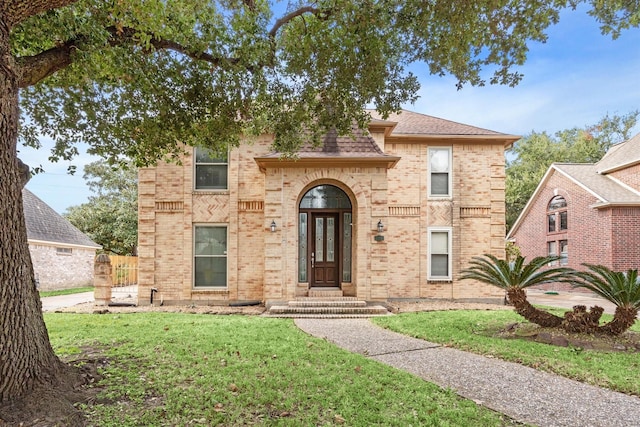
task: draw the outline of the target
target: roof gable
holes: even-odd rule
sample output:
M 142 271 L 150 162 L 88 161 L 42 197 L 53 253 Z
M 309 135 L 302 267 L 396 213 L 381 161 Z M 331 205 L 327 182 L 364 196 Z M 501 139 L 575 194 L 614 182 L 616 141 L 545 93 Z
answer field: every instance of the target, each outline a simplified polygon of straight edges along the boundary
M 640 133 L 621 143 L 612 146 L 603 157 L 600 161 L 596 163 L 598 173 L 604 174 L 640 163 Z
M 88 237 L 44 202 L 24 187 L 22 191 L 23 201 L 23 205 L 28 239 L 49 242 L 96 248 L 101 248 Z

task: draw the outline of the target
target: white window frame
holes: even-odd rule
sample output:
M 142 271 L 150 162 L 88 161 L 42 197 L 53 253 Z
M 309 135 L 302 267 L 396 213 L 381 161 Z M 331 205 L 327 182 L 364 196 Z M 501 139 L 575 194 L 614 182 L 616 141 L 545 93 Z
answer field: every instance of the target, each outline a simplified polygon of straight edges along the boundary
M 205 162 L 198 163 L 197 159 L 197 152 L 198 148 L 206 149 L 202 147 L 194 147 L 192 155 L 193 157 L 193 187 L 195 191 L 204 191 L 209 192 L 214 191 L 224 192 L 228 191 L 229 187 L 229 166 L 228 159 L 225 163 L 224 161 L 207 163 Z M 199 188 L 197 178 L 197 170 L 198 166 L 226 166 L 226 173 L 227 177 L 226 182 L 226 188 Z
M 428 227 L 428 274 L 427 276 L 429 281 L 452 281 L 452 266 L 453 262 L 452 245 L 452 227 Z M 447 276 L 436 276 L 432 275 L 432 255 L 434 255 L 432 252 L 432 235 L 435 233 L 447 233 L 448 257 Z
M 427 161 L 428 179 L 427 177 L 428 197 L 431 198 L 452 198 L 452 146 L 435 146 L 433 147 L 428 147 L 427 157 Z M 432 194 L 432 176 L 431 163 L 431 150 L 444 150 L 448 151 L 448 171 L 446 172 L 448 175 L 448 181 L 447 186 L 448 191 L 447 194 Z M 438 173 L 443 173 L 441 172 L 435 172 Z
M 204 224 L 194 224 L 192 230 L 192 288 L 195 290 L 224 290 L 228 289 L 229 269 L 228 249 L 229 239 L 229 229 L 228 224 L 208 223 Z M 219 258 L 225 258 L 226 281 L 224 286 L 198 286 L 196 283 L 196 257 Z M 226 246 L 223 255 L 196 255 L 196 241 L 195 237 L 197 228 L 224 228 L 226 236 Z

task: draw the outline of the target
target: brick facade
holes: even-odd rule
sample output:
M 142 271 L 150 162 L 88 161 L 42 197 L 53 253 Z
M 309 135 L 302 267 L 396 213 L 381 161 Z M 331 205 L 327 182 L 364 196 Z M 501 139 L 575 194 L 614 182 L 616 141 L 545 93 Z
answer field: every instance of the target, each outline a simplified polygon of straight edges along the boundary
M 232 150 L 228 162 L 228 190 L 214 191 L 195 190 L 193 156 L 185 156 L 181 165 L 165 164 L 139 170 L 139 304 L 148 303 L 151 287 L 158 290 L 156 297 L 166 303 L 223 304 L 246 301 L 274 302 L 307 295 L 310 283 L 298 281 L 298 238 L 300 201 L 307 191 L 319 185 L 327 184 L 337 187 L 348 196 L 352 207 L 351 281 L 339 283 L 343 293 L 367 300 L 407 298 L 497 299 L 503 297 L 500 289 L 457 279 L 471 257 L 485 253 L 504 256 L 505 209 L 504 204 L 504 148 L 516 137 L 494 133 L 484 137 L 448 137 L 392 136 L 390 126 L 371 127 L 371 136 L 385 154 L 400 159 L 391 167 L 369 161 L 283 162 L 260 163 L 256 159 L 270 154 L 272 139 L 267 136 Z M 194 227 L 199 225 L 218 225 L 227 227 L 227 286 L 223 288 L 194 288 Z M 439 199 L 427 197 L 428 147 L 449 147 L 452 151 L 452 197 Z M 451 279 L 444 281 L 428 280 L 428 234 L 431 226 L 450 230 L 452 243 L 450 250 Z M 378 221 L 384 223 L 383 240 L 376 240 Z M 277 225 L 274 233 L 269 229 L 272 221 Z
M 29 249 L 39 290 L 47 291 L 89 286 L 93 286 L 93 272 L 96 248 L 69 247 L 68 245 L 42 242 L 35 242 L 29 241 Z M 64 252 L 60 252 L 57 248 L 64 248 Z

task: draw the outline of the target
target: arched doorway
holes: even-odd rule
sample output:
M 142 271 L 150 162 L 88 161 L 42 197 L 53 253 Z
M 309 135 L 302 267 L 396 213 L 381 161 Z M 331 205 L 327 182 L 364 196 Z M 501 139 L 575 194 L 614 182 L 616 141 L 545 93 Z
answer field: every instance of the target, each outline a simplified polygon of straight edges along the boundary
M 309 287 L 340 287 L 341 283 L 351 282 L 352 256 L 352 207 L 350 199 L 343 190 L 333 185 L 323 184 L 312 188 L 305 193 L 299 204 L 299 217 L 298 280 L 302 283 L 309 283 Z

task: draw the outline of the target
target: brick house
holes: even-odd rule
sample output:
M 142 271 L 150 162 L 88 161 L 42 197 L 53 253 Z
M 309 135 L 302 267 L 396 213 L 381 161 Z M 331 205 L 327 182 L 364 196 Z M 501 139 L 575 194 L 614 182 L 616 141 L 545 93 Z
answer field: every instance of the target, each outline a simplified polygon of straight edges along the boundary
M 536 256 L 554 255 L 563 256 L 559 263 L 575 269 L 584 269 L 582 263 L 601 264 L 617 271 L 640 267 L 640 134 L 624 142 L 613 146 L 600 161 L 594 164 L 577 164 L 555 163 L 548 170 L 507 236 L 520 248 L 522 255 L 530 259 Z
M 93 285 L 94 259 L 96 251 L 100 246 L 93 241 L 26 188 L 23 188 L 22 192 L 28 244 L 37 283 L 40 290 L 56 290 Z
M 230 151 L 226 160 L 213 158 L 205 149 L 188 147 L 180 165 L 163 163 L 139 171 L 139 305 L 149 304 L 151 292 L 166 304 L 223 304 L 256 301 L 270 303 L 308 295 L 312 289 L 336 289 L 343 295 L 370 301 L 411 298 L 497 299 L 503 296 L 499 289 L 458 279 L 461 270 L 472 256 L 487 253 L 504 256 L 505 211 L 504 195 L 505 169 L 504 152 L 518 137 L 403 110 L 384 121 L 374 115 L 367 132 L 354 129 L 354 138 L 328 133 L 320 148 L 303 147 L 295 160 L 284 160 L 271 151 L 272 137 L 267 135 Z

